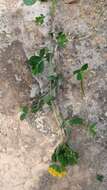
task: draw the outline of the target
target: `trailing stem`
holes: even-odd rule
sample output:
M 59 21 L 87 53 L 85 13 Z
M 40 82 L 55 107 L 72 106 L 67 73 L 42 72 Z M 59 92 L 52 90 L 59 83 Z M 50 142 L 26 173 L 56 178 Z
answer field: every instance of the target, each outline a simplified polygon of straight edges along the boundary
M 80 83 L 82 95 L 84 97 L 85 96 L 84 85 L 84 81 L 82 80 L 81 79 Z
M 56 7 L 56 0 L 52 0 L 51 13 L 52 17 L 54 15 Z

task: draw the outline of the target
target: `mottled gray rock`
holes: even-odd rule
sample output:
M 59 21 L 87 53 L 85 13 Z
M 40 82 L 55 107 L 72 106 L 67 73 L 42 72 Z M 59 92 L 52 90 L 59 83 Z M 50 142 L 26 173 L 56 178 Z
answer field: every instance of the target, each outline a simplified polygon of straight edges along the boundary
M 24 50 L 22 46 L 22 43 L 18 41 L 14 41 L 13 43 L 3 50 L 2 50 L 0 58 L 0 88 L 1 92 L 0 105 L 0 111 L 1 113 L 10 114 L 14 112 L 23 104 L 27 104 L 29 103 L 29 99 L 30 87 L 32 83 L 32 77 L 30 72 L 28 68 L 27 67 L 26 60 L 26 56 Z
M 34 98 L 40 94 L 40 88 L 38 84 L 33 84 L 31 88 L 30 94 L 30 98 Z

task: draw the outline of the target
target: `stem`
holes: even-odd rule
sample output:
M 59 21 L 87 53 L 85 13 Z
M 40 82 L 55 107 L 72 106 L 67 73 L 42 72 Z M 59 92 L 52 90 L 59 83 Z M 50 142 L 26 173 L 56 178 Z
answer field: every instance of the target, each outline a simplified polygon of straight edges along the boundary
M 58 125 L 60 127 L 62 123 L 61 122 L 60 117 L 59 119 L 59 115 L 57 111 L 56 105 L 52 102 L 52 110 L 53 112 Z
M 89 121 L 88 117 L 87 104 L 87 99 L 83 99 L 83 102 L 85 109 L 86 107 L 85 112 L 85 113 L 87 120 L 84 124 L 83 126 L 87 129 L 88 129 L 89 122 L 87 121 Z M 85 95 L 84 88 L 84 83 L 82 79 L 81 81 L 81 87 L 82 95 L 82 99 Z
M 51 106 L 52 110 L 53 113 L 58 127 L 61 131 L 61 137 L 63 142 L 64 140 L 64 134 L 62 129 L 61 128 L 61 127 L 63 120 L 62 118 L 58 107 L 55 103 L 56 102 L 52 102 Z M 54 45 L 54 41 L 51 37 L 52 52 L 52 55 L 50 55 L 49 64 L 49 70 L 50 70 L 49 74 L 52 75 L 54 73 L 54 69 L 55 65 L 54 66 L 53 59 L 55 53 L 56 45 L 55 43 Z M 55 23 L 54 22 L 54 18 L 56 7 L 56 0 L 52 0 L 51 11 L 51 23 Z M 55 97 L 57 92 L 56 91 L 56 90 L 53 91 L 51 84 L 51 80 L 49 86 L 49 92 L 51 97 L 53 94 L 53 92 Z M 51 26 L 51 30 L 53 33 L 53 24 Z
M 51 13 L 52 17 L 54 15 L 56 6 L 56 0 L 52 0 Z
M 80 83 L 82 94 L 83 98 L 85 96 L 84 87 L 84 83 L 82 79 Z

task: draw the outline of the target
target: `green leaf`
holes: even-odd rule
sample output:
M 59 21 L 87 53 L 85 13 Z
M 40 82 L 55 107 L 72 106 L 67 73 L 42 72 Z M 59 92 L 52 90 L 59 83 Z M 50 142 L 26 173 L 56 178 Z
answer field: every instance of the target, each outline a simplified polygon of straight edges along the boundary
M 68 125 L 74 126 L 75 125 L 83 125 L 84 124 L 84 120 L 83 119 L 78 117 L 75 117 L 71 119 L 64 120 L 61 127 L 63 128 Z
M 77 71 L 76 69 L 73 73 L 74 75 L 78 73 L 80 73 L 81 70 L 79 68 Z
M 31 65 L 31 70 L 33 75 L 36 75 L 43 72 L 44 70 L 44 62 L 42 58 L 43 57 L 37 56 L 33 56 L 29 58 L 31 59 L 28 60 L 28 64 Z
M 66 125 L 69 125 L 68 120 L 64 120 L 61 125 L 61 128 L 65 128 Z
M 53 100 L 56 99 L 52 96 L 49 95 L 45 96 L 43 98 L 44 103 L 49 104 L 47 105 L 51 105 Z
M 61 124 L 61 128 L 65 129 L 65 125 L 66 126 L 72 125 L 70 126 L 79 125 L 84 125 L 84 119 L 77 117 L 73 117 L 75 118 L 68 119 L 63 121 L 62 126 Z
M 52 156 L 52 161 L 57 162 L 58 162 L 64 167 L 69 165 L 73 165 L 77 164 L 78 160 L 78 153 L 73 150 L 65 143 L 64 144 L 60 144 L 55 150 Z
M 43 72 L 44 70 L 44 62 L 40 62 L 38 65 L 32 66 L 31 70 L 33 75 L 36 75 Z
M 48 48 L 44 47 L 46 48 L 39 49 L 41 50 L 36 54 L 38 55 L 35 55 L 31 56 L 28 60 L 28 64 L 30 65 L 31 69 L 33 75 L 36 75 L 43 72 L 44 70 L 44 65 L 45 61 L 49 61 L 50 57 L 50 55 L 53 55 L 49 52 Z
M 53 169 L 59 173 L 65 172 L 65 168 L 60 165 L 59 165 L 56 163 L 52 164 L 48 167 L 54 168 Z
M 65 129 L 64 127 L 64 132 L 67 138 L 67 140 L 71 137 L 72 129 L 70 127 L 66 127 Z
M 82 71 L 84 71 L 88 69 L 88 64 L 84 64 L 81 68 Z
M 74 75 L 77 74 L 76 78 L 77 76 L 77 80 L 83 80 L 84 76 L 84 71 L 88 69 L 88 64 L 84 64 L 81 68 L 82 69 L 75 70 L 73 73 Z
M 54 150 L 54 152 L 51 157 L 52 161 L 53 162 L 57 162 L 56 152 Z
M 58 79 L 57 75 L 52 75 L 48 76 L 48 79 L 51 83 L 51 87 L 52 89 L 57 87 L 58 85 Z
M 90 133 L 93 137 L 96 136 L 97 129 L 96 124 L 97 123 L 94 123 L 88 126 L 88 128 Z
M 60 48 L 61 47 L 65 47 L 66 43 L 67 45 L 68 39 L 65 33 L 61 32 L 59 32 L 56 38 L 57 42 Z
M 54 74 L 56 75 L 52 75 L 48 76 L 48 80 L 51 81 L 51 88 L 53 89 L 54 88 L 58 88 L 56 87 L 61 86 L 63 80 L 63 76 L 60 74 Z
M 83 119 L 78 117 L 76 117 L 72 118 L 70 121 L 69 119 L 69 124 L 72 125 L 83 125 L 84 121 Z
M 83 80 L 83 73 L 81 72 L 80 71 L 77 75 L 77 80 Z
M 51 52 L 48 52 L 45 57 L 46 57 L 46 59 L 49 63 L 50 61 L 50 60 L 53 55 Z
M 41 110 L 44 104 L 44 102 L 42 98 L 41 98 L 37 101 L 39 102 L 34 102 L 31 107 L 32 114 L 33 113 L 35 113 Z
M 97 174 L 96 177 L 97 180 L 101 182 L 103 182 L 104 178 L 104 176 L 102 175 Z
M 33 102 L 33 103 L 31 107 L 32 114 L 33 113 L 35 113 L 39 111 L 43 108 L 44 104 L 48 104 L 49 106 L 53 103 L 52 102 L 55 98 L 53 96 L 47 95 L 43 95 L 45 96 L 40 97 L 38 101 L 37 102 Z
M 31 56 L 28 61 L 28 64 L 32 66 L 38 65 L 42 60 L 40 56 L 34 56 L 36 55 L 32 56 Z
M 43 47 L 45 48 L 40 49 L 39 56 L 39 57 L 43 57 L 42 58 L 46 55 L 47 49 L 48 48 Z
M 38 0 L 23 0 L 23 2 L 27 5 L 32 5 Z
M 56 80 L 57 76 L 55 75 L 51 75 L 47 77 L 49 78 L 48 79 L 49 81 Z
M 23 120 L 27 117 L 28 113 L 29 110 L 27 106 L 25 106 L 21 108 L 20 115 L 20 120 Z
M 42 48 L 39 53 L 39 55 L 41 58 L 45 58 L 46 61 L 49 62 L 51 57 L 52 57 L 53 54 L 51 53 L 47 47 L 43 48 Z
M 40 14 L 40 16 L 35 17 L 35 21 L 37 25 L 42 25 L 44 22 L 45 16 L 42 14 Z

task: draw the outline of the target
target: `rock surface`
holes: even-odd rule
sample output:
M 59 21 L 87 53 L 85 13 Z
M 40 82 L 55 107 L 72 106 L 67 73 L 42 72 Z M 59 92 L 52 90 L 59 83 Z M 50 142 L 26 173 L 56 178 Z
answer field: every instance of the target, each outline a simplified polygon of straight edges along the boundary
M 67 114 L 72 115 L 78 115 L 84 118 L 97 123 L 97 135 L 95 139 L 89 137 L 84 130 L 78 129 L 74 130 L 75 136 L 72 143 L 79 152 L 80 156 L 79 165 L 69 168 L 67 177 L 59 179 L 53 177 L 48 174 L 47 169 L 50 162 L 50 158 L 55 146 L 58 142 L 56 122 L 50 110 L 41 112 L 36 115 L 30 116 L 30 118 L 21 122 L 19 119 L 19 109 L 21 105 L 30 104 L 32 98 L 35 96 L 36 92 L 32 90 L 34 86 L 40 84 L 40 89 L 43 93 L 47 86 L 47 81 L 43 78 L 33 78 L 27 65 L 26 61 L 29 56 L 34 54 L 38 47 L 44 47 L 44 45 L 49 43 L 48 38 L 48 34 L 50 27 L 49 9 L 50 5 L 48 2 L 42 3 L 38 2 L 32 6 L 25 6 L 21 0 L 0 0 L 0 81 L 0 190 L 73 190 L 107 190 L 107 2 L 103 0 L 85 0 L 75 1 L 59 0 L 57 4 L 56 13 L 54 19 L 54 30 L 57 32 L 63 31 L 69 35 L 69 41 L 66 48 L 58 50 L 55 59 L 58 66 L 58 70 L 64 75 L 64 89 L 58 94 L 58 103 L 63 115 L 67 118 Z M 80 90 L 80 84 L 75 79 L 73 75 L 73 71 L 85 63 L 89 63 L 89 70 L 84 83 L 86 98 L 82 101 Z M 34 21 L 35 16 L 42 14 L 46 15 L 45 23 L 41 26 L 37 26 Z M 96 180 L 96 173 L 104 175 L 104 181 L 101 183 Z

